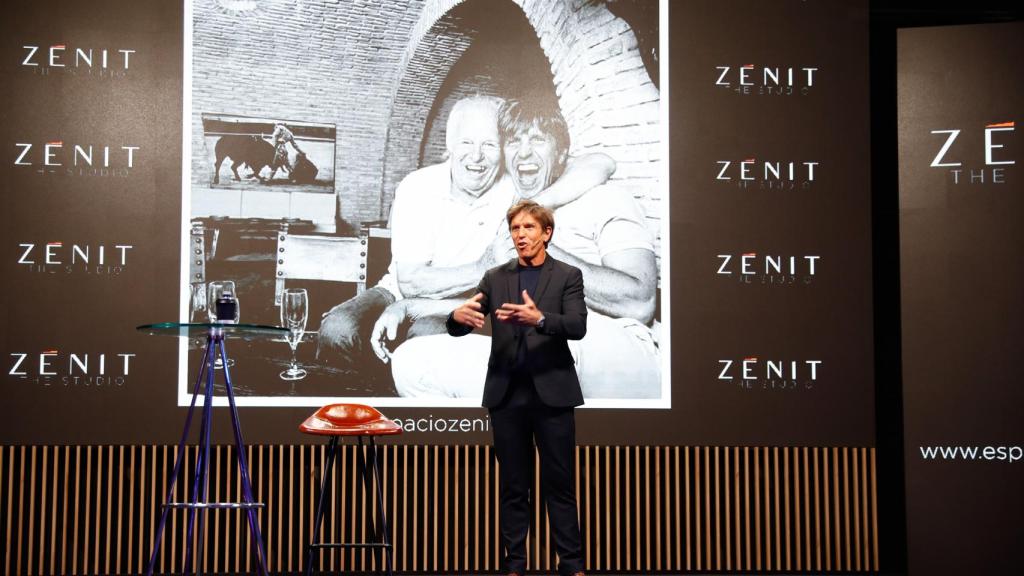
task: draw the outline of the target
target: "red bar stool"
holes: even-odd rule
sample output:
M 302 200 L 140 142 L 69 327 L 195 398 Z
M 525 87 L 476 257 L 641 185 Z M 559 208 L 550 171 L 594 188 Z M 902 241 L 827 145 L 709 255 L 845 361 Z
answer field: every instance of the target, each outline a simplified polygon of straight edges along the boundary
M 359 404 L 330 404 L 319 409 L 299 426 L 300 432 L 316 435 L 329 436 L 327 461 L 322 479 L 311 540 L 307 549 L 306 576 L 312 575 L 315 550 L 325 548 L 361 548 L 384 549 L 386 571 L 389 576 L 393 576 L 392 555 L 392 545 L 389 539 L 389 530 L 383 500 L 383 490 L 376 446 L 374 442 L 374 436 L 401 434 L 402 430 L 400 426 L 370 406 Z M 377 498 L 381 532 L 380 542 L 342 543 L 319 543 L 327 484 L 339 446 L 339 438 L 343 436 L 354 436 L 358 438 L 357 464 L 363 479 L 364 489 L 369 491 L 371 482 L 376 481 Z M 367 438 L 372 454 L 372 469 L 368 469 L 363 452 L 363 437 Z M 371 526 L 375 541 L 378 527 L 371 519 Z

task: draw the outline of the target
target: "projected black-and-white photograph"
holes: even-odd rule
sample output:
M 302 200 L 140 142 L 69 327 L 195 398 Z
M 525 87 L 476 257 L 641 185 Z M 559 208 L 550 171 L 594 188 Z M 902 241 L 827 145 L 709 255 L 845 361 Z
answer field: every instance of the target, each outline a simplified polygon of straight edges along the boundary
M 204 113 L 202 117 L 204 133 L 204 143 L 212 171 L 211 188 L 250 189 L 246 184 L 255 181 L 266 186 L 275 186 L 274 191 L 334 193 L 334 148 L 336 133 L 334 125 L 323 125 L 294 121 Z M 221 181 L 222 173 L 228 169 L 232 178 Z
M 288 327 L 288 338 L 228 339 L 228 367 L 240 406 L 317 406 L 344 398 L 379 406 L 480 406 L 490 347 L 489 325 L 459 339 L 445 333 L 448 314 L 473 294 L 485 271 L 516 258 L 505 212 L 519 200 L 530 199 L 553 210 L 555 223 L 547 254 L 582 270 L 588 317 L 586 337 L 569 343 L 587 407 L 671 407 L 663 298 L 667 298 L 667 196 L 664 183 L 658 1 L 474 0 L 388 1 L 362 4 L 272 0 L 256 3 L 194 0 L 186 40 L 186 124 L 188 177 L 184 179 L 183 266 L 182 308 L 186 321 L 216 321 L 216 296 L 229 289 L 237 298 L 238 322 Z M 191 341 L 180 350 L 179 403 L 186 403 L 201 362 L 201 342 Z

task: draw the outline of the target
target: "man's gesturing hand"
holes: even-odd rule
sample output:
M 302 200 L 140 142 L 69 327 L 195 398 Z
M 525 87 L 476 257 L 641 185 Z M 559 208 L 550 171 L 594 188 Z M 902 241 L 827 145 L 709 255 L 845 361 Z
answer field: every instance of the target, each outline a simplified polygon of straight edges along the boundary
M 480 302 L 483 298 L 483 293 L 477 293 L 453 311 L 453 319 L 457 322 L 475 329 L 483 328 L 485 317 L 480 311 L 482 306 Z
M 505 303 L 500 308 L 495 311 L 495 316 L 499 321 L 514 324 L 526 326 L 537 326 L 543 315 L 537 308 L 534 302 L 530 297 L 526 290 L 522 290 L 522 295 L 524 304 L 517 304 Z

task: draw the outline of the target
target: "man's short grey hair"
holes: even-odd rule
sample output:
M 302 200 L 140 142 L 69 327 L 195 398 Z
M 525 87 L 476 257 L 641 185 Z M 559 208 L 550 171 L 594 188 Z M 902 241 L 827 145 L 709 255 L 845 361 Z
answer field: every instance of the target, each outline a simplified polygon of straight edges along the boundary
M 453 140 L 463 118 L 466 112 L 475 107 L 480 107 L 488 110 L 494 113 L 495 119 L 497 118 L 498 111 L 504 103 L 503 99 L 497 96 L 479 95 L 475 95 L 462 98 L 456 102 L 451 111 L 448 118 L 446 128 L 446 148 L 449 155 L 454 149 L 455 142 Z

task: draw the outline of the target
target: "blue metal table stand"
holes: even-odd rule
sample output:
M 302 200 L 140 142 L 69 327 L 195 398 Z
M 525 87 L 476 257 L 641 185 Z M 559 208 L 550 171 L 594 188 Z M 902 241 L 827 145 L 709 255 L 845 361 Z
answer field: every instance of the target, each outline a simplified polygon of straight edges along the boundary
M 193 561 L 193 536 L 198 511 L 198 534 L 203 534 L 207 512 L 211 509 L 225 509 L 244 510 L 247 516 L 249 533 L 255 545 L 260 575 L 266 576 L 266 551 L 257 516 L 257 509 L 265 505 L 254 501 L 248 467 L 230 375 L 224 339 L 224 329 L 212 326 L 208 331 L 203 363 L 199 371 L 178 449 L 153 548 L 145 574 L 149 576 L 153 574 L 169 512 L 173 509 L 184 509 L 188 511 L 187 530 L 185 541 L 185 557 L 182 569 L 184 574 L 191 574 Z M 242 489 L 242 502 L 208 502 L 210 446 L 215 373 L 214 364 L 218 355 L 223 364 L 226 393 L 230 408 L 238 466 Z M 185 447 L 189 434 L 197 401 L 204 378 L 202 419 L 196 464 L 189 502 L 173 502 L 174 488 L 185 457 Z M 204 541 L 199 537 L 195 563 L 197 575 L 202 573 Z

